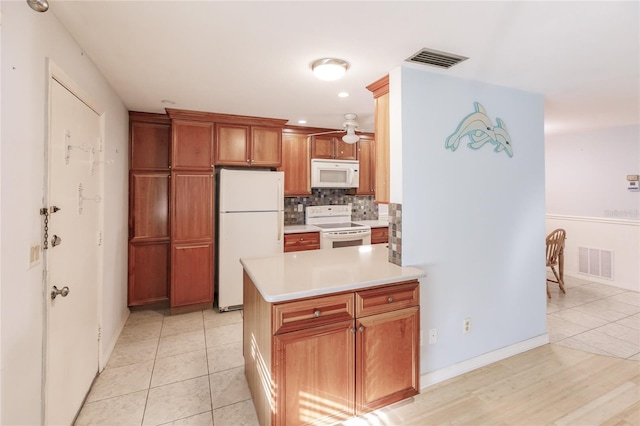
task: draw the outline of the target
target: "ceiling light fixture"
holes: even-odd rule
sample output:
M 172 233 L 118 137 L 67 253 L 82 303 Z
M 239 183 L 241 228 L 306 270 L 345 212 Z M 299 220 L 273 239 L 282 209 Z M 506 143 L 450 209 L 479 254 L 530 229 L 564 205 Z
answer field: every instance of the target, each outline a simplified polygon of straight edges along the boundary
M 27 0 L 28 5 L 34 10 L 38 12 L 45 12 L 49 9 L 49 5 L 47 0 Z
M 347 92 L 340 92 L 339 94 L 338 92 L 338 97 L 343 98 L 349 97 L 349 93 Z
M 323 58 L 315 61 L 311 64 L 311 68 L 317 78 L 327 81 L 333 81 L 341 78 L 349 67 L 349 64 L 344 60 L 332 58 Z

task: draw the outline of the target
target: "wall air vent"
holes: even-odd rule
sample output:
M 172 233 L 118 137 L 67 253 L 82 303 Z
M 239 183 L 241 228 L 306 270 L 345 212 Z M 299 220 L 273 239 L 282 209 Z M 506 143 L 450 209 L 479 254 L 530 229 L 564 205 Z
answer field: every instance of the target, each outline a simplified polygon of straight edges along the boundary
M 469 58 L 467 57 L 431 49 L 424 48 L 405 60 L 408 62 L 433 66 L 437 67 L 447 69 Z
M 578 247 L 578 273 L 609 279 L 613 279 L 613 250 L 607 250 L 584 247 Z

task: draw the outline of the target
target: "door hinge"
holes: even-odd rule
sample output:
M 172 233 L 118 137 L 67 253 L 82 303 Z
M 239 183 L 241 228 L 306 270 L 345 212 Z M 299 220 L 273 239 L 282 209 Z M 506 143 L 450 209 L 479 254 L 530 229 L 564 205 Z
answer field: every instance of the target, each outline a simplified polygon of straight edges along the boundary
M 101 327 L 98 327 L 97 338 L 98 341 L 102 340 L 101 339 Z

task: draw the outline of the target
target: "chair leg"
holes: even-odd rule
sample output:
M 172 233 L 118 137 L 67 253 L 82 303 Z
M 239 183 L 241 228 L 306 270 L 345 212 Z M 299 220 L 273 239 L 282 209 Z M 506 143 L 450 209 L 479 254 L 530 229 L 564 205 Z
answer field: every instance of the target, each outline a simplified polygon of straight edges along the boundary
M 563 281 L 558 274 L 554 266 L 552 264 L 551 269 L 552 271 L 557 280 L 558 283 L 561 291 L 562 291 L 562 293 L 566 294 L 566 292 L 564 288 L 564 284 Z
M 550 299 L 551 297 L 548 285 L 548 281 L 546 281 L 546 289 L 548 298 Z

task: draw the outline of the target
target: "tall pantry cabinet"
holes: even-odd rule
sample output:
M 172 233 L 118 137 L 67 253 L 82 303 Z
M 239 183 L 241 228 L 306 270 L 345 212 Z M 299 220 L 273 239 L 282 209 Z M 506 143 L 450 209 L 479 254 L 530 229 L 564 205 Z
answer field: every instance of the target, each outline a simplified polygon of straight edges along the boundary
M 128 302 L 129 306 L 136 306 L 154 304 L 167 305 L 169 298 L 170 219 L 169 210 L 170 178 L 169 153 L 171 134 L 171 121 L 166 115 L 130 112 L 130 121 L 129 224 L 129 238 L 128 257 L 129 271 Z
M 212 122 L 193 121 L 180 119 L 178 114 L 170 113 L 172 120 L 171 168 L 171 192 L 172 196 L 171 209 L 172 224 L 171 229 L 171 289 L 170 300 L 172 308 L 198 304 L 210 305 L 213 301 L 214 217 L 214 126 Z
M 128 306 L 169 306 L 174 309 L 189 306 L 211 305 L 213 301 L 214 215 L 213 138 L 213 123 L 183 120 L 177 116 L 130 112 L 130 196 L 129 219 L 129 281 Z

